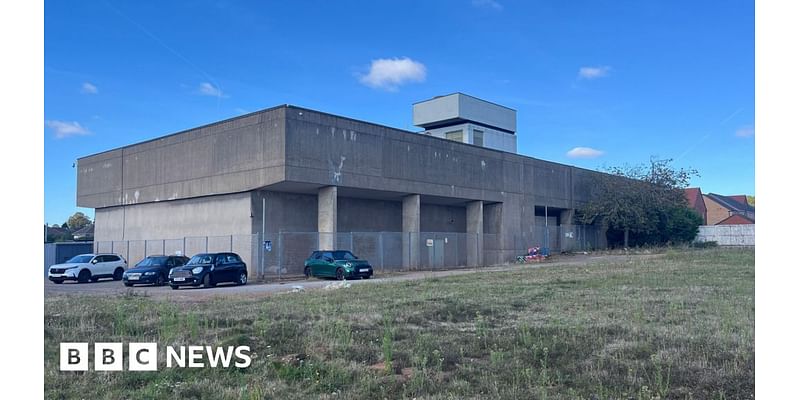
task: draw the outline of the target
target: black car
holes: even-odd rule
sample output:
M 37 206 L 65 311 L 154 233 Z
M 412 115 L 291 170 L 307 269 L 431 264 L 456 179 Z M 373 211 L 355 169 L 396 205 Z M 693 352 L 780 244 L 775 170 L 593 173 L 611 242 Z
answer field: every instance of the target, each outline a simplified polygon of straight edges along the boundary
M 173 256 L 155 255 L 147 257 L 135 265 L 135 267 L 126 271 L 122 277 L 124 285 L 129 287 L 135 284 L 152 284 L 156 286 L 162 286 L 167 282 L 170 269 L 185 265 L 190 259 L 184 256 Z
M 170 285 L 172 289 L 178 289 L 178 287 L 187 285 L 196 286 L 212 287 L 219 283 L 227 282 L 231 282 L 237 285 L 245 285 L 247 282 L 247 269 L 246 265 L 236 253 L 202 253 L 194 256 L 185 265 L 171 269 L 168 276 Z

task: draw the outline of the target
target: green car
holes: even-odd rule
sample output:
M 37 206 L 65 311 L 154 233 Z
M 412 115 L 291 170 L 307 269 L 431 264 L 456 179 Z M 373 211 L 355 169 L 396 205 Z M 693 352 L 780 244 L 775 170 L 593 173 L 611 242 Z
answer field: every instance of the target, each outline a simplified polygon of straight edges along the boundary
M 367 260 L 362 260 L 355 256 L 349 251 L 344 250 L 326 251 L 314 251 L 304 263 L 304 273 L 307 278 L 312 276 L 317 277 L 325 277 L 334 278 L 340 280 L 355 278 L 369 279 L 373 274 L 373 268 Z

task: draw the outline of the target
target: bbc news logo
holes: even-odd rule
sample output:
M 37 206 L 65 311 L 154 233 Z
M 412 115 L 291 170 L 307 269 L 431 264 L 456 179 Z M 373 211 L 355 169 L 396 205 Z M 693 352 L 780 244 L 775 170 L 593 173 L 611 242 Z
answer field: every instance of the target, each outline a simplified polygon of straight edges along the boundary
M 251 365 L 250 346 L 229 346 L 225 347 L 191 346 L 166 346 L 166 368 L 228 368 L 232 366 L 236 368 L 247 368 Z M 94 344 L 93 370 L 98 371 L 124 371 L 124 358 L 127 353 L 128 371 L 158 371 L 158 343 L 128 343 L 128 351 L 124 354 L 124 344 L 116 342 L 99 342 Z M 60 343 L 60 371 L 88 371 L 90 362 L 89 343 L 81 342 Z

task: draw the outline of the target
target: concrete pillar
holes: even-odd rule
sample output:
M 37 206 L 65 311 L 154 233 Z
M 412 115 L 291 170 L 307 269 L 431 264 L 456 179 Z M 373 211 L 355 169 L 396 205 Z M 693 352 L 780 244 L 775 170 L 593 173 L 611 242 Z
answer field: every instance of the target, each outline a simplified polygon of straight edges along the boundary
M 419 266 L 420 239 L 420 195 L 416 194 L 404 196 L 402 210 L 403 246 L 403 267 L 407 269 L 415 268 Z
M 322 250 L 336 250 L 337 217 L 337 195 L 338 191 L 336 186 L 328 186 L 319 189 L 318 194 L 318 220 L 319 248 Z
M 483 266 L 483 250 L 482 246 L 483 228 L 483 201 L 472 201 L 467 204 L 466 210 L 467 254 L 467 266 Z
M 484 246 L 484 264 L 489 265 L 495 265 L 503 262 L 502 256 L 501 235 L 503 212 L 503 203 L 492 203 L 484 206 L 484 229 L 485 235 L 483 236 Z

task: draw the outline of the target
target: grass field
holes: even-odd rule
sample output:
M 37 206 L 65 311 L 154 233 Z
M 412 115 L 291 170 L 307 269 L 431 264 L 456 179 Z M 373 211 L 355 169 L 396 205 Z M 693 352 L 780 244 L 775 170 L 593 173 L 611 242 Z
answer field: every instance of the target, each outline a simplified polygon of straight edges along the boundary
M 462 399 L 466 398 L 615 399 L 741 399 L 754 397 L 754 251 L 753 250 L 669 251 L 660 257 L 633 257 L 625 263 L 528 269 L 489 274 L 473 274 L 416 281 L 362 285 L 347 288 L 272 295 L 255 299 L 217 299 L 196 303 L 172 303 L 131 295 L 112 298 L 70 296 L 45 299 L 45 393 L 47 398 L 328 398 L 332 399 L 375 398 Z M 114 342 L 158 342 L 161 347 L 168 345 L 250 345 L 254 353 L 253 365 L 245 369 L 166 369 L 163 362 L 159 372 L 59 372 L 58 346 L 61 341 Z

